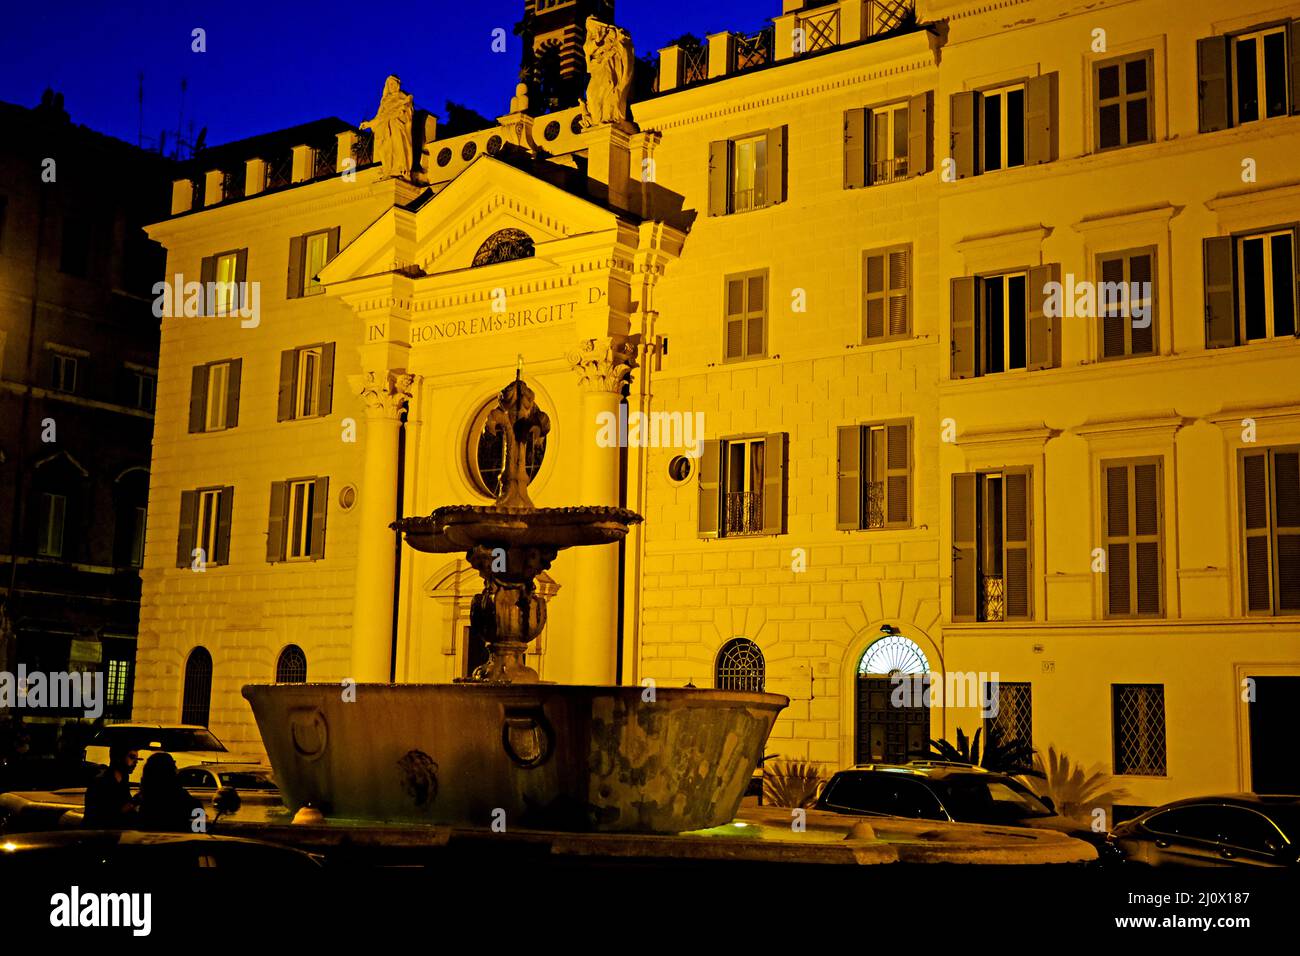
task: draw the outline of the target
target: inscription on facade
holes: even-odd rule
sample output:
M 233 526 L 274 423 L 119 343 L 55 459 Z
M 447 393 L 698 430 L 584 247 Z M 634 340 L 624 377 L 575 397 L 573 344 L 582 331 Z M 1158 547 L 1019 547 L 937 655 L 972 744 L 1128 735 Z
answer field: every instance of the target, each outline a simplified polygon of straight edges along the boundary
M 473 337 L 483 333 L 499 332 L 555 323 L 574 318 L 578 302 L 574 300 L 531 308 L 527 308 L 436 323 L 428 323 L 411 327 L 411 344 L 419 344 L 447 339 Z

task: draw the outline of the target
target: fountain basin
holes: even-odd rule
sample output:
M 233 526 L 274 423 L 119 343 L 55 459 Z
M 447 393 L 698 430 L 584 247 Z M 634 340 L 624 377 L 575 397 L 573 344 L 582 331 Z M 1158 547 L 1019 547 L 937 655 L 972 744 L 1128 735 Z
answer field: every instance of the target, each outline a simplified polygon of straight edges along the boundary
M 717 826 L 733 819 L 778 714 L 790 701 L 782 695 L 683 688 L 605 687 L 546 684 L 358 684 L 346 694 L 338 684 L 279 684 L 244 686 L 286 804 L 292 811 L 309 803 L 334 819 L 578 831 L 671 833 Z
M 553 551 L 571 547 L 614 543 L 624 538 L 630 525 L 640 522 L 642 516 L 626 509 L 610 506 L 581 506 L 548 508 L 460 505 L 438 507 L 429 516 L 401 518 L 390 526 L 404 533 L 407 543 L 416 550 L 435 553 L 467 551 L 479 546 L 544 547 Z

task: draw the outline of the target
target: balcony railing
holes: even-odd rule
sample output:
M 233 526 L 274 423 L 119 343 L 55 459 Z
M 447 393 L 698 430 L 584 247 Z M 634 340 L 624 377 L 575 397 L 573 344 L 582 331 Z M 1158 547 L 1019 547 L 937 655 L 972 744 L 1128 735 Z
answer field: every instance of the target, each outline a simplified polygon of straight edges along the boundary
M 835 8 L 827 11 L 798 19 L 796 27 L 802 31 L 802 43 L 796 45 L 796 53 L 813 53 L 832 48 L 839 44 L 839 9 Z
M 264 190 L 268 191 L 281 188 L 290 185 L 292 176 L 292 153 L 267 160 L 266 165 L 265 183 Z
M 337 160 L 338 144 L 336 140 L 313 150 L 314 165 L 313 170 L 313 178 L 329 177 L 335 174 L 337 170 Z
M 870 181 L 873 185 L 889 183 L 902 180 L 908 178 L 908 157 L 891 157 L 870 163 Z
M 866 485 L 866 528 L 871 529 L 883 528 L 885 524 L 884 497 L 884 483 L 879 481 L 868 481 Z
M 681 69 L 682 75 L 680 85 L 685 86 L 708 79 L 708 46 L 702 45 L 698 47 L 681 47 Z
M 724 534 L 731 535 L 760 534 L 764 528 L 763 514 L 763 504 L 761 492 L 727 492 L 725 498 L 726 502 Z
M 734 73 L 766 65 L 773 61 L 773 32 L 770 27 L 752 34 L 739 34 L 735 35 L 734 58 Z
M 1005 621 L 1005 590 L 1003 578 L 999 577 L 985 576 L 983 580 L 983 621 Z
M 370 129 L 360 132 L 352 146 L 353 156 L 358 169 L 370 165 L 373 161 L 373 133 Z
M 244 176 L 242 170 L 239 174 L 232 172 L 223 172 L 222 185 L 222 201 L 243 198 L 245 191 Z

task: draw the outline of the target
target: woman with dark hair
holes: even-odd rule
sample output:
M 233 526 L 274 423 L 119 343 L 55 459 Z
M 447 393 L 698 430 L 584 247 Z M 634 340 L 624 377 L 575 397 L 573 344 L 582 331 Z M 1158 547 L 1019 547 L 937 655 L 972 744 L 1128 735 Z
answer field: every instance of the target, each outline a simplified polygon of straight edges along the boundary
M 199 800 L 190 795 L 179 782 L 175 761 L 167 752 L 157 752 L 149 757 L 143 768 L 138 796 L 139 806 L 139 827 L 144 830 L 205 832 L 194 828 L 194 821 L 202 819 L 202 806 Z

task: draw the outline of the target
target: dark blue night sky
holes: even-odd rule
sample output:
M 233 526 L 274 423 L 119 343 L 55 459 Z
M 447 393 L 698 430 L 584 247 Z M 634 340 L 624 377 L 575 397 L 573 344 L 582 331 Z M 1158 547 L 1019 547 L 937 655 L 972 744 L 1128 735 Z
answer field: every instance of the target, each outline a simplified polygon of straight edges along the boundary
M 147 146 L 166 128 L 169 143 L 181 115 L 180 79 L 186 77 L 185 126 L 208 127 L 207 144 L 214 145 L 332 115 L 353 123 L 372 116 L 387 72 L 396 72 L 421 107 L 441 114 L 449 98 L 491 117 L 506 113 L 520 63 L 520 43 L 512 28 L 522 15 L 523 0 L 479 0 L 348 4 L 248 0 L 236 3 L 64 1 L 10 3 L 0 28 L 0 100 L 34 107 L 47 86 L 63 93 L 72 121 L 134 143 L 139 129 L 138 74 L 145 73 L 143 128 Z M 631 32 L 638 54 L 655 49 L 685 32 L 700 36 L 726 29 L 752 31 L 780 12 L 781 0 L 616 0 L 617 22 Z M 508 34 L 508 53 L 491 52 L 492 31 L 500 26 Z M 206 29 L 207 53 L 191 52 L 191 30 Z

